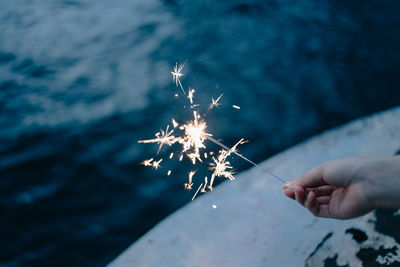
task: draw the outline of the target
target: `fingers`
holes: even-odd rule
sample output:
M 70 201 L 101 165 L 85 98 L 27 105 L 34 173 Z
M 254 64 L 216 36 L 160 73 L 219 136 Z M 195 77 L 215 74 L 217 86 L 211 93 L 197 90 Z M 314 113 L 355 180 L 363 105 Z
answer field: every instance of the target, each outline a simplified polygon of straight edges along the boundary
M 314 192 L 310 192 L 307 196 L 307 197 L 305 201 L 304 205 L 314 216 L 318 216 L 319 212 L 319 206 L 320 206 L 317 200 L 316 194 Z
M 332 192 L 332 188 L 328 187 L 317 188 L 309 191 L 306 190 L 300 186 L 294 185 L 290 187 L 286 186 L 284 192 L 286 196 L 297 201 L 301 205 L 308 209 L 314 216 L 321 217 L 330 217 L 329 205 L 331 197 L 330 194 Z M 330 195 L 323 195 L 328 193 Z
M 307 193 L 312 192 L 313 192 L 318 196 L 316 197 L 325 196 L 330 196 L 337 188 L 337 187 L 329 185 L 325 185 L 321 186 L 312 188 L 306 188 L 304 189 Z M 282 186 L 285 195 L 290 198 L 295 199 L 294 192 L 294 188 L 297 186 L 299 186 L 296 181 L 296 180 L 289 182 L 286 184 Z
M 333 191 L 334 191 L 338 188 L 337 187 L 329 185 L 325 185 L 321 186 L 312 188 L 306 188 L 307 193 L 308 192 L 312 192 L 311 191 L 315 192 L 317 196 L 324 196 L 331 195 Z
M 291 181 L 290 181 L 286 183 L 281 187 L 285 190 L 286 190 L 286 189 L 294 187 L 294 184 L 295 186 L 297 182 L 295 181 L 297 180 L 293 180 Z
M 327 184 L 324 180 L 323 177 L 323 169 L 322 165 L 321 165 L 317 167 L 308 172 L 304 173 L 297 181 L 298 184 L 303 187 L 315 187 Z
M 301 187 L 299 186 L 295 186 L 294 188 L 295 198 L 298 203 L 304 206 L 304 205 L 307 195 L 306 191 Z
M 331 197 L 329 196 L 323 196 L 321 197 L 317 197 L 316 200 L 319 204 L 329 204 Z M 312 191 L 310 194 L 313 193 Z
M 289 186 L 284 187 L 284 194 L 288 197 L 300 203 L 298 204 L 304 205 L 304 202 L 307 196 L 307 193 L 304 188 L 301 187 L 297 185 L 295 185 L 288 187 Z
M 316 215 L 316 216 L 324 218 L 332 218 L 331 211 L 330 213 L 329 205 L 321 205 L 319 206 L 318 215 Z
M 294 200 L 295 199 L 294 190 L 292 189 L 285 189 L 284 192 L 285 195 L 290 198 Z

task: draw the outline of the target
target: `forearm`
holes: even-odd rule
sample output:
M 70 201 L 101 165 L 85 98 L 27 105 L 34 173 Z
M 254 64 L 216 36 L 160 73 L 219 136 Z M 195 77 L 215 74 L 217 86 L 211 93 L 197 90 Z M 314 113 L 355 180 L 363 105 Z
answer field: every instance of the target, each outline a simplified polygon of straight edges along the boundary
M 371 158 L 360 170 L 359 176 L 364 186 L 367 197 L 375 208 L 400 208 L 400 156 L 395 156 L 391 157 Z

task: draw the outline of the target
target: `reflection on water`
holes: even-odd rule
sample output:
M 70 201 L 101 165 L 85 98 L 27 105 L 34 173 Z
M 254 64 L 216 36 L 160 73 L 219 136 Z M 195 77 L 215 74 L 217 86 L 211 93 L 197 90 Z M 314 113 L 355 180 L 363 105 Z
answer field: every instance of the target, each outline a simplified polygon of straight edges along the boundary
M 137 140 L 149 137 L 181 112 L 181 103 L 173 97 L 176 90 L 171 81 L 170 72 L 176 61 L 186 61 L 184 83 L 197 89 L 197 102 L 205 104 L 223 92 L 223 106 L 208 117 L 209 130 L 230 146 L 242 136 L 251 140 L 240 149 L 246 156 L 259 161 L 309 136 L 357 117 L 400 104 L 399 75 L 400 3 L 372 1 L 368 3 L 305 1 L 160 1 L 96 0 L 74 1 L 23 1 L 3 0 L 0 12 L 0 180 L 1 237 L 0 262 L 13 266 L 36 263 L 42 265 L 104 265 L 161 219 L 190 200 L 192 194 L 181 190 L 187 175 L 189 163 L 166 162 L 163 168 L 173 170 L 171 177 L 139 166 L 139 162 L 156 151 L 137 144 Z M 240 170 L 250 167 L 239 159 L 232 163 Z M 240 110 L 231 109 L 233 104 L 240 106 Z M 170 151 L 166 150 L 159 156 L 168 155 Z

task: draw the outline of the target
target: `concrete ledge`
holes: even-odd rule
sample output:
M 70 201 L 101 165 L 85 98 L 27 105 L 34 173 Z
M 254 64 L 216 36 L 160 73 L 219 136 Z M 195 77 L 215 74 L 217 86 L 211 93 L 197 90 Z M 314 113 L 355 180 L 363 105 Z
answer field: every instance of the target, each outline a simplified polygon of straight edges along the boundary
M 226 182 L 217 187 L 213 192 L 198 198 L 164 220 L 132 245 L 109 265 L 113 267 L 132 266 L 301 266 L 322 266 L 326 263 L 353 266 L 362 266 L 368 262 L 392 263 L 400 260 L 400 230 L 396 229 L 400 223 L 400 213 L 396 211 L 377 211 L 356 219 L 345 221 L 315 218 L 297 204 L 283 196 L 280 183 L 257 168 L 253 168 L 240 174 L 234 182 Z M 399 107 L 369 117 L 360 119 L 312 138 L 263 162 L 261 166 L 269 169 L 278 175 L 289 179 L 296 178 L 306 171 L 325 161 L 354 155 L 367 156 L 393 155 L 400 147 L 400 107 Z M 217 209 L 212 208 L 213 204 L 217 205 Z

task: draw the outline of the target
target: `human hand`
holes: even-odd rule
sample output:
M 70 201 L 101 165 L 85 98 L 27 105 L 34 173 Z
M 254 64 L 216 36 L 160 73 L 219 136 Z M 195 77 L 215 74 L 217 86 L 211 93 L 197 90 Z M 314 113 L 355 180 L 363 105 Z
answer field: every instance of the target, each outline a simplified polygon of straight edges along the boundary
M 339 219 L 347 219 L 363 215 L 376 208 L 371 198 L 371 192 L 370 183 L 366 182 L 364 169 L 370 164 L 370 159 L 358 157 L 341 159 L 324 163 L 312 170 L 302 175 L 299 179 L 289 182 L 283 186 L 284 194 L 290 198 L 294 199 L 309 210 L 312 214 L 318 217 L 334 218 Z

